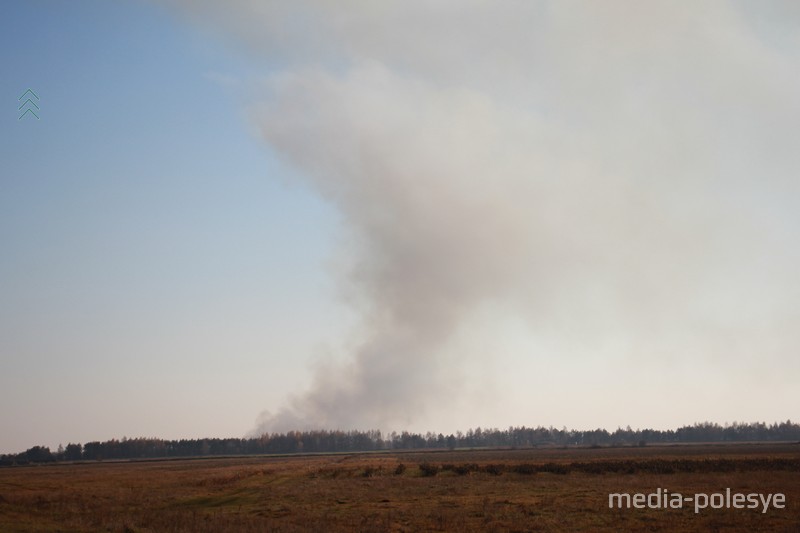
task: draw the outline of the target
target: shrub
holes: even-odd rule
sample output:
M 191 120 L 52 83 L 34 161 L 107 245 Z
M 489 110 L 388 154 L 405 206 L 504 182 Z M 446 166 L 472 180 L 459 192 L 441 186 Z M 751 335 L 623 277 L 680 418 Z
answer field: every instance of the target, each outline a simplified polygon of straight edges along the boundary
M 427 477 L 431 477 L 436 475 L 439 470 L 439 466 L 435 465 L 425 462 L 419 464 L 419 468 L 423 476 Z
M 479 465 L 475 463 L 465 463 L 455 467 L 454 470 L 458 475 L 465 475 L 470 473 L 479 471 L 480 469 Z
M 529 475 L 535 474 L 538 471 L 535 465 L 527 463 L 522 464 L 518 464 L 513 467 L 513 471 L 520 474 Z
M 502 474 L 503 470 L 503 465 L 497 464 L 488 464 L 483 467 L 483 471 L 492 475 L 498 476 Z
M 557 474 L 568 474 L 570 470 L 569 465 L 560 464 L 556 463 L 548 463 L 541 465 L 540 472 L 547 472 Z

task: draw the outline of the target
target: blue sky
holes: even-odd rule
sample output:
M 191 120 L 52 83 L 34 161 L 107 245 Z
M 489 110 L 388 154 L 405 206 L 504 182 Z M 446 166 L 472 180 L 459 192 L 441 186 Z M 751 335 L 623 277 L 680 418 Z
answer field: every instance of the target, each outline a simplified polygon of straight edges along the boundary
M 795 2 L 710 1 L 701 8 L 670 2 L 510 2 L 405 0 L 339 5 L 321 0 L 109 2 L 7 1 L 0 5 L 0 333 L 0 454 L 42 445 L 141 436 L 172 438 L 230 436 L 308 428 L 456 431 L 478 426 L 673 427 L 698 421 L 782 421 L 797 415 L 800 217 L 797 212 L 800 123 L 800 13 Z M 39 95 L 39 120 L 20 117 L 18 98 L 29 87 Z
M 0 92 L 6 101 L 0 133 L 3 171 L 0 180 L 0 289 L 1 345 L 0 400 L 4 406 L 1 451 L 11 451 L 38 442 L 45 444 L 146 434 L 172 436 L 239 435 L 249 428 L 266 399 L 283 395 L 306 360 L 300 355 L 313 349 L 315 335 L 308 331 L 325 305 L 315 301 L 320 292 L 331 291 L 324 269 L 335 219 L 330 209 L 303 188 L 288 184 L 286 171 L 254 136 L 242 113 L 242 94 L 234 81 L 252 75 L 244 65 L 221 47 L 207 46 L 204 37 L 147 2 L 3 2 Z M 40 120 L 18 118 L 16 99 L 28 86 L 39 95 Z

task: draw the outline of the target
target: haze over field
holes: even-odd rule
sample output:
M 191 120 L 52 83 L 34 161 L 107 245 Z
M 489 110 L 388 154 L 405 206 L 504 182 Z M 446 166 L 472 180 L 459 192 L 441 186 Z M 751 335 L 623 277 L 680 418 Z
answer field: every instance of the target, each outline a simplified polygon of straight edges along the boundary
M 87 141 L 111 144 L 99 166 L 85 147 L 63 141 L 67 130 L 46 116 L 39 124 L 5 122 L 0 135 L 16 144 L 50 135 L 44 164 L 11 154 L 13 174 L 2 178 L 0 243 L 11 252 L 0 260 L 1 315 L 2 403 L 19 407 L 0 420 L 22 438 L 3 437 L 0 448 L 127 435 L 206 436 L 320 428 L 451 431 L 477 426 L 550 425 L 584 428 L 626 426 L 672 427 L 696 421 L 781 420 L 798 417 L 800 201 L 800 9 L 794 2 L 565 2 L 413 1 L 368 2 L 171 0 L 121 8 L 85 2 L 68 27 L 77 34 L 92 21 L 87 4 L 127 22 L 88 34 L 134 63 L 132 72 L 95 59 L 129 107 L 150 113 L 150 120 L 122 123 L 96 115 Z M 50 94 L 88 83 L 67 71 L 41 77 Z M 3 82 L 4 94 L 34 84 L 31 76 Z M 168 104 L 171 87 L 180 96 L 181 116 Z M 35 58 L 58 45 L 45 39 Z M 35 226 L 25 224 L 33 207 L 39 215 Z M 79 123 L 77 109 L 61 121 Z M 142 39 L 153 53 L 135 52 Z M 44 196 L 58 208 L 43 209 Z

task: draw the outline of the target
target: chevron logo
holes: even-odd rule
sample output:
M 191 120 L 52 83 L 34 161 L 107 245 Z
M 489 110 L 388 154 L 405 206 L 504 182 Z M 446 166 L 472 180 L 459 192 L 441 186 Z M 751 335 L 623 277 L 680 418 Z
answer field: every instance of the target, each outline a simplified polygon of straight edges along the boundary
M 21 113 L 18 120 L 20 120 L 29 114 L 39 120 L 39 115 L 35 112 L 40 110 L 40 108 L 36 102 L 39 101 L 39 97 L 29 87 L 17 100 L 22 102 L 18 109 Z

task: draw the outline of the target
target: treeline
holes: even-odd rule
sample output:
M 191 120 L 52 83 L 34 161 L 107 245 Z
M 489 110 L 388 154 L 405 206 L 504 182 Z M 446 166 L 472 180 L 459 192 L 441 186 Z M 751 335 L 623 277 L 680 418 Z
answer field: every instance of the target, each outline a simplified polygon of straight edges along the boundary
M 602 429 L 584 431 L 538 427 L 511 427 L 507 429 L 471 429 L 465 433 L 448 434 L 395 432 L 385 436 L 379 431 L 329 431 L 323 430 L 267 434 L 253 438 L 218 438 L 167 440 L 152 438 L 114 439 L 102 442 L 89 442 L 83 445 L 71 443 L 54 451 L 42 446 L 36 446 L 18 454 L 0 455 L 0 466 L 63 461 L 102 460 L 272 454 L 354 452 L 386 450 L 437 449 L 503 447 L 522 448 L 542 446 L 640 446 L 651 444 L 713 442 L 779 441 L 800 441 L 800 425 L 788 421 L 780 423 L 738 423 L 722 426 L 712 423 L 701 423 L 672 430 L 663 430 L 620 428 L 612 432 Z

